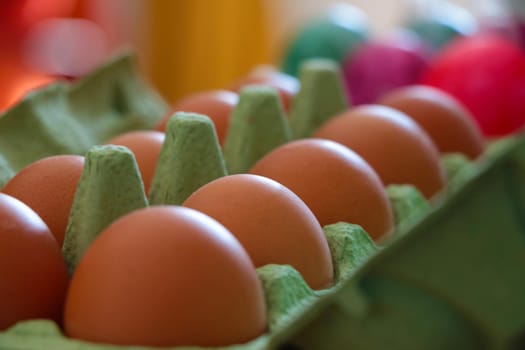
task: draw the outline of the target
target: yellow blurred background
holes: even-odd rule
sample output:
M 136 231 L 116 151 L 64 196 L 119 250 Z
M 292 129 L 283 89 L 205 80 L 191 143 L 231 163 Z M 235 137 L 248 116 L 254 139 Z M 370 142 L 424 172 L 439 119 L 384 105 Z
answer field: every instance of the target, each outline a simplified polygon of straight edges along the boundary
M 216 1 L 204 0 L 180 1 L 155 0 L 147 2 L 147 14 L 145 26 L 149 32 L 144 35 L 145 40 L 143 50 L 148 75 L 167 99 L 172 101 L 185 94 L 203 89 L 224 87 L 235 78 L 247 72 L 254 64 L 271 62 L 272 55 L 267 28 L 270 24 L 266 20 L 261 1 L 229 0 Z

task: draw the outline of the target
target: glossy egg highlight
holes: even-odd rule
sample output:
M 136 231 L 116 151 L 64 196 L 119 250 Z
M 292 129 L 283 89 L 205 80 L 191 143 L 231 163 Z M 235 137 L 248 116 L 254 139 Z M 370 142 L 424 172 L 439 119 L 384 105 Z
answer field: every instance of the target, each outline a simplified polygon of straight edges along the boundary
M 377 173 L 385 186 L 392 184 L 411 184 L 420 190 L 427 198 L 431 198 L 439 192 L 446 184 L 446 173 L 441 161 L 438 149 L 430 137 L 420 126 L 404 113 L 389 107 L 377 105 L 363 105 L 348 110 L 326 122 L 313 136 L 328 139 L 338 142 L 348 147 L 357 153 L 367 161 Z
M 333 281 L 333 267 L 328 244 L 320 225 L 311 211 L 299 197 L 287 188 L 273 180 L 260 176 L 249 174 L 238 174 L 219 178 L 201 187 L 186 200 L 183 205 L 200 211 L 214 218 L 231 231 L 247 251 L 256 267 L 268 264 L 289 264 L 299 271 L 307 283 L 315 290 L 330 287 Z
M 482 154 L 485 148 L 485 142 L 481 131 L 474 118 L 466 108 L 455 98 L 443 91 L 429 86 L 419 85 L 415 85 L 394 90 L 379 99 L 378 103 L 401 111 L 418 123 L 432 139 L 441 153 L 462 153 L 471 159 L 476 159 Z
M 342 221 L 360 225 L 376 240 L 391 232 L 394 228 L 392 210 L 384 187 L 380 179 L 370 165 L 354 152 L 341 144 L 332 141 L 319 139 L 304 139 L 285 144 L 275 149 L 256 163 L 250 172 L 273 179 L 287 187 L 300 197 L 308 206 L 316 216 L 322 226 Z

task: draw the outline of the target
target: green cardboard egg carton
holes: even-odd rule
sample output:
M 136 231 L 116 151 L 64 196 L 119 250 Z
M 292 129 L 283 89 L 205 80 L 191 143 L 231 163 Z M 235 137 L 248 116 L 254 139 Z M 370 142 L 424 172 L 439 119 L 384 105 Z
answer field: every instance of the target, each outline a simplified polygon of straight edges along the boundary
M 397 230 L 390 238 L 376 245 L 361 227 L 348 223 L 338 223 L 324 227 L 334 263 L 335 283 L 330 289 L 312 291 L 296 270 L 286 265 L 267 265 L 256 270 L 265 290 L 268 320 L 268 332 L 248 343 L 219 348 L 232 350 L 285 349 L 525 349 L 525 186 L 525 136 L 502 140 L 492 146 L 482 160 L 473 164 L 458 155 L 446 155 L 443 160 L 450 177 L 448 187 L 430 205 L 413 186 L 388 186 L 387 191 L 393 207 Z M 224 157 L 209 142 L 213 129 L 208 118 L 184 113 L 179 120 L 171 119 L 150 195 L 145 195 L 133 156 L 126 148 L 115 146 L 97 146 L 114 135 L 127 130 L 151 128 L 166 112 L 166 105 L 136 73 L 131 57 L 123 55 L 72 86 L 57 84 L 35 92 L 0 118 L 0 179 L 4 182 L 29 162 L 54 154 L 73 153 L 86 155 L 86 163 L 72 209 L 63 251 L 71 272 L 80 258 L 79 250 L 108 223 L 129 211 L 152 204 L 179 203 L 188 195 L 167 174 L 179 176 L 192 189 L 227 173 L 240 172 L 248 167 L 254 153 L 266 151 L 249 140 L 258 140 L 259 135 L 253 134 L 247 139 L 237 135 L 228 136 Z M 150 350 L 159 348 L 98 344 L 67 338 L 56 324 L 48 320 L 29 320 L 18 323 L 0 334 L 0 350 Z M 251 124 L 272 122 L 264 109 L 276 107 L 277 95 L 272 91 L 257 89 L 242 93 L 241 99 L 254 98 L 259 101 L 255 110 L 250 109 L 253 104 L 242 105 L 232 116 L 237 129 L 244 129 L 242 115 L 248 113 L 252 116 Z M 191 173 L 181 171 L 181 159 L 192 159 L 184 137 L 203 152 Z M 274 147 L 291 139 L 291 131 L 284 125 L 266 147 Z M 104 205 L 93 207 L 88 203 L 100 198 L 114 198 Z M 312 104 L 309 110 L 319 124 L 324 117 Z M 174 347 L 169 350 L 204 349 L 199 347 Z M 324 69 L 316 78 L 330 80 Z M 305 126 L 295 124 L 292 128 L 304 132 Z M 315 94 L 317 84 L 313 83 L 308 89 Z M 340 101 L 334 109 L 344 108 L 344 102 Z M 175 151 L 180 157 L 170 157 Z

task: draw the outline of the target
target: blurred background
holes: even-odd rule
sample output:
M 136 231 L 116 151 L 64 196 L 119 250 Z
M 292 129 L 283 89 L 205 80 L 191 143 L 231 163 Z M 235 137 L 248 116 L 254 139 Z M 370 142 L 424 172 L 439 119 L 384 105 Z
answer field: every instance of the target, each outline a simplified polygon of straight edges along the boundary
M 170 103 L 194 91 L 223 88 L 259 64 L 270 64 L 292 75 L 297 74 L 297 55 L 302 55 L 301 50 L 333 50 L 326 55 L 343 55 L 334 48 L 303 48 L 300 33 L 310 22 L 319 24 L 313 29 L 324 34 L 335 26 L 340 30 L 332 35 L 347 37 L 349 47 L 368 38 L 388 38 L 400 28 L 417 30 L 428 42 L 424 43 L 431 50 L 436 49 L 453 35 L 471 33 L 486 23 L 520 42 L 518 23 L 525 15 L 523 0 L 468 0 L 446 1 L 424 0 L 355 0 L 351 1 L 313 0 L 91 0 L 0 0 L 0 110 L 8 108 L 28 90 L 58 79 L 73 80 L 85 74 L 117 51 L 132 48 L 137 54 L 139 64 L 145 75 Z M 435 37 L 435 29 L 428 38 L 428 28 L 414 20 L 432 15 L 450 30 Z M 509 19 L 514 20 L 512 30 L 507 24 Z M 331 23 L 329 28 L 325 24 L 320 24 L 323 20 Z

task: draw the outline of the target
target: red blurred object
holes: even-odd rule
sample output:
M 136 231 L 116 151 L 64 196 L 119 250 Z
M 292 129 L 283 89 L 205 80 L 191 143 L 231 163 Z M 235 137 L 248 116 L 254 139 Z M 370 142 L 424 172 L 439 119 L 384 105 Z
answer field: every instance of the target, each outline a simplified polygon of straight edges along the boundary
M 134 28 L 132 22 L 135 7 L 131 6 L 127 0 L 0 0 L 0 78 L 0 111 L 13 105 L 28 91 L 57 78 L 74 79 L 81 77 L 96 67 L 115 50 L 129 43 Z
M 69 16 L 73 11 L 77 0 L 2 0 L 0 3 L 0 38 L 5 39 L 11 38 L 10 42 L 20 42 L 19 35 L 31 25 L 43 19 L 53 17 L 62 17 Z M 4 47 L 4 43 L 0 41 L 0 47 Z M 18 34 L 18 36 L 13 36 L 13 34 Z
M 503 136 L 514 132 L 522 128 L 525 123 L 525 53 L 515 43 L 502 37 L 493 35 L 478 35 L 471 37 L 458 39 L 446 47 L 423 76 L 422 83 L 439 88 L 451 94 L 461 101 L 473 114 L 485 135 L 491 137 Z
M 76 0 L 25 0 L 22 9 L 22 16 L 21 20 L 26 23 L 31 24 L 43 19 L 53 17 L 65 17 L 71 14 L 75 6 Z
M 77 0 L 0 0 L 0 77 L 0 112 L 19 100 L 24 94 L 33 89 L 54 80 L 49 74 L 33 70 L 26 65 L 23 56 L 25 37 L 33 24 L 45 18 L 71 15 Z

